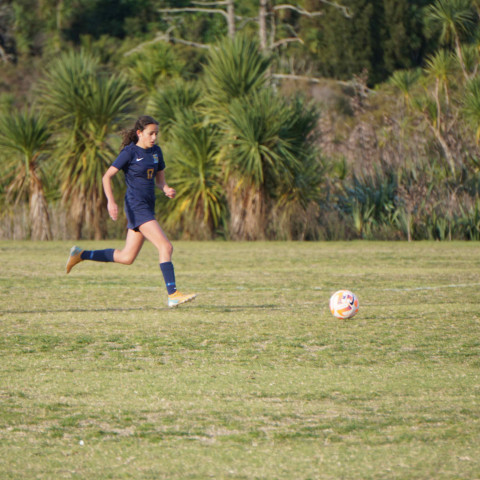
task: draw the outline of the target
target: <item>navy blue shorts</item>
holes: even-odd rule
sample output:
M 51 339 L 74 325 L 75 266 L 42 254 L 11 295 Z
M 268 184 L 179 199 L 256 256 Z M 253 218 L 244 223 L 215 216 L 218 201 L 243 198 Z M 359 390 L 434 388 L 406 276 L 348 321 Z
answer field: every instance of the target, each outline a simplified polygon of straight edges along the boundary
M 127 228 L 138 232 L 139 231 L 138 227 L 147 222 L 155 219 L 155 215 L 153 210 L 147 206 L 133 209 L 125 202 L 125 211 L 127 218 Z

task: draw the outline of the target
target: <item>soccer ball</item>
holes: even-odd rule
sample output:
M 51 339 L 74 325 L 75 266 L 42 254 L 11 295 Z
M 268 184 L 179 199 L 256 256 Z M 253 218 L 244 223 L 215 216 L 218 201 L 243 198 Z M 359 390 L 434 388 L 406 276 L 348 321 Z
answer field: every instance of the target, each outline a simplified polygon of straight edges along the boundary
M 358 312 L 359 308 L 359 300 L 355 294 L 348 290 L 339 290 L 331 296 L 329 304 L 331 312 L 334 316 L 340 319 L 347 319 L 351 318 Z

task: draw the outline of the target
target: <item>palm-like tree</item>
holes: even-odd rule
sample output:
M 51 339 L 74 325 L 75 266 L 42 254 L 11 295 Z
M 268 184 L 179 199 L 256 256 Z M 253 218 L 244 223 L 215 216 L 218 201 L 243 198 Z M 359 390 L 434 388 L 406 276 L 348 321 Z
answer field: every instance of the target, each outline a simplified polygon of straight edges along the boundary
M 480 80 L 478 77 L 471 80 L 467 83 L 466 94 L 464 100 L 464 106 L 465 114 L 472 124 L 475 130 L 476 134 L 476 139 L 478 143 L 480 140 Z
M 241 34 L 233 39 L 224 40 L 221 44 L 210 50 L 204 70 L 204 79 L 206 95 L 201 109 L 209 121 L 219 126 L 221 150 L 219 160 L 225 170 L 226 178 L 226 193 L 229 210 L 229 233 L 232 239 L 252 239 L 265 237 L 267 206 L 267 189 L 279 178 L 283 163 L 288 160 L 295 162 L 295 156 L 288 151 L 287 144 L 279 138 L 286 112 L 285 104 L 268 89 L 268 70 L 271 64 L 271 59 L 261 52 L 257 43 Z M 287 170 L 286 177 L 291 177 Z
M 477 74 L 480 67 L 480 50 L 478 45 L 474 44 L 467 44 L 462 46 L 462 56 L 465 63 L 465 67 L 470 78 L 474 78 Z
M 317 166 L 312 160 L 309 137 L 316 122 L 315 116 L 305 114 L 305 104 L 295 103 L 290 105 L 270 87 L 268 73 L 272 60 L 261 52 L 257 43 L 244 36 L 239 36 L 232 40 L 228 39 L 210 51 L 205 68 L 205 97 L 200 108 L 208 121 L 217 125 L 219 129 L 220 152 L 218 160 L 224 169 L 226 182 L 226 194 L 229 211 L 229 234 L 232 239 L 263 239 L 271 229 L 267 224 L 279 210 L 274 213 L 272 209 L 278 199 L 286 213 L 279 222 L 294 231 L 292 217 L 300 211 L 305 212 L 311 203 L 307 198 L 305 176 L 308 169 L 311 174 Z
M 421 113 L 428 127 L 435 137 L 443 152 L 446 160 L 453 176 L 455 173 L 455 159 L 451 151 L 447 141 L 441 129 L 441 122 L 438 116 L 438 110 L 436 101 L 429 93 L 421 96 L 415 97 L 413 104 L 416 110 Z
M 449 103 L 449 84 L 455 72 L 455 63 L 451 53 L 443 49 L 440 49 L 433 55 L 426 60 L 425 72 L 427 76 L 435 81 L 435 86 L 436 96 L 438 96 L 443 89 L 446 95 L 447 103 Z
M 230 216 L 229 234 L 232 238 L 253 240 L 265 237 L 266 226 L 267 201 L 278 184 L 292 185 L 294 177 L 292 173 L 299 161 L 297 155 L 295 142 L 290 138 L 288 126 L 290 112 L 286 103 L 271 90 L 263 90 L 246 98 L 237 99 L 232 102 L 220 125 L 222 136 L 222 148 L 220 157 L 226 166 L 227 188 L 227 198 Z
M 224 223 L 226 211 L 223 187 L 221 181 L 222 169 L 217 161 L 218 149 L 215 127 L 203 123 L 201 117 L 196 112 L 185 112 L 178 116 L 170 131 L 170 140 L 166 147 L 167 159 L 169 170 L 169 183 L 175 187 L 177 195 L 174 201 L 167 204 L 168 211 L 165 222 L 167 227 L 181 232 L 185 238 L 192 238 L 209 239 L 213 237 L 217 229 Z
M 128 112 L 132 97 L 128 82 L 123 77 L 115 75 L 107 76 L 102 74 L 99 63 L 95 58 L 85 52 L 65 54 L 53 63 L 40 85 L 41 101 L 51 116 L 58 133 L 57 138 L 57 150 L 58 172 L 61 183 L 62 201 L 68 206 L 74 237 L 78 239 L 82 236 L 83 224 L 87 223 L 88 235 L 97 239 L 104 238 L 106 231 L 106 215 L 105 200 L 102 190 L 102 177 L 115 155 L 108 136 L 119 127 Z
M 468 78 L 468 74 L 463 57 L 461 46 L 461 42 L 462 36 L 469 34 L 475 25 L 476 14 L 471 0 L 438 0 L 426 9 L 426 18 L 429 25 L 440 28 L 440 41 L 445 44 L 454 44 L 457 55 L 465 77 Z
M 421 73 L 419 70 L 399 70 L 394 73 L 390 79 L 390 83 L 402 93 L 404 102 L 404 106 L 407 108 L 410 107 L 414 90 L 414 88 L 418 83 Z
M 437 107 L 437 116 L 438 128 L 441 129 L 442 111 L 442 100 L 441 93 L 445 92 L 445 101 L 447 109 L 450 102 L 449 95 L 449 83 L 454 72 L 454 60 L 449 52 L 443 49 L 439 49 L 434 55 L 427 59 L 425 71 L 428 78 L 433 80 L 435 83 L 434 96 Z
M 7 188 L 7 195 L 16 197 L 17 201 L 23 198 L 29 198 L 29 214 L 32 240 L 51 240 L 52 236 L 48 211 L 48 207 L 44 192 L 42 177 L 42 164 L 47 158 L 51 134 L 47 119 L 41 115 L 31 111 L 14 112 L 0 117 L 0 145 L 8 155 L 2 166 L 2 172 L 10 181 Z

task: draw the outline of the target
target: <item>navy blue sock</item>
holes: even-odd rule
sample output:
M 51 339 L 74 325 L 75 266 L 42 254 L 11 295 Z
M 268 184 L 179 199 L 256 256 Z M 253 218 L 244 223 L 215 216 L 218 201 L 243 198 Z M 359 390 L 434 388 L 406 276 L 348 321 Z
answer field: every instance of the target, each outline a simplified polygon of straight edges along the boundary
M 101 262 L 115 262 L 113 257 L 114 253 L 114 249 L 106 249 L 104 250 L 100 250 L 88 251 L 86 250 L 82 252 L 81 257 L 84 260 L 91 260 Z
M 174 268 L 172 262 L 164 262 L 159 264 L 164 278 L 167 289 L 169 295 L 173 294 L 176 290 L 176 286 Z

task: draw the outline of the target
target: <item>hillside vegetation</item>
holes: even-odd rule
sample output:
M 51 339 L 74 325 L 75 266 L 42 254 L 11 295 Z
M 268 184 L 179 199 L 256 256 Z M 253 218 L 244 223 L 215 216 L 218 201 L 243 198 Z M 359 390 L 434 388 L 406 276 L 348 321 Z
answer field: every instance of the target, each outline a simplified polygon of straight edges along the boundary
M 277 239 L 480 239 L 480 77 L 480 6 L 477 0 L 446 0 L 403 2 L 388 0 L 354 0 L 345 5 L 309 0 L 290 3 L 259 1 L 212 3 L 145 0 L 141 2 L 25 0 L 4 2 L 0 8 L 0 206 L 0 238 L 48 239 L 121 237 L 126 223 L 108 221 L 100 177 L 119 152 L 119 132 L 144 112 L 159 119 L 168 182 L 178 190 L 174 202 L 158 196 L 158 218 L 172 237 L 188 239 L 222 238 L 240 240 Z M 120 202 L 125 187 L 121 179 L 115 187 Z

